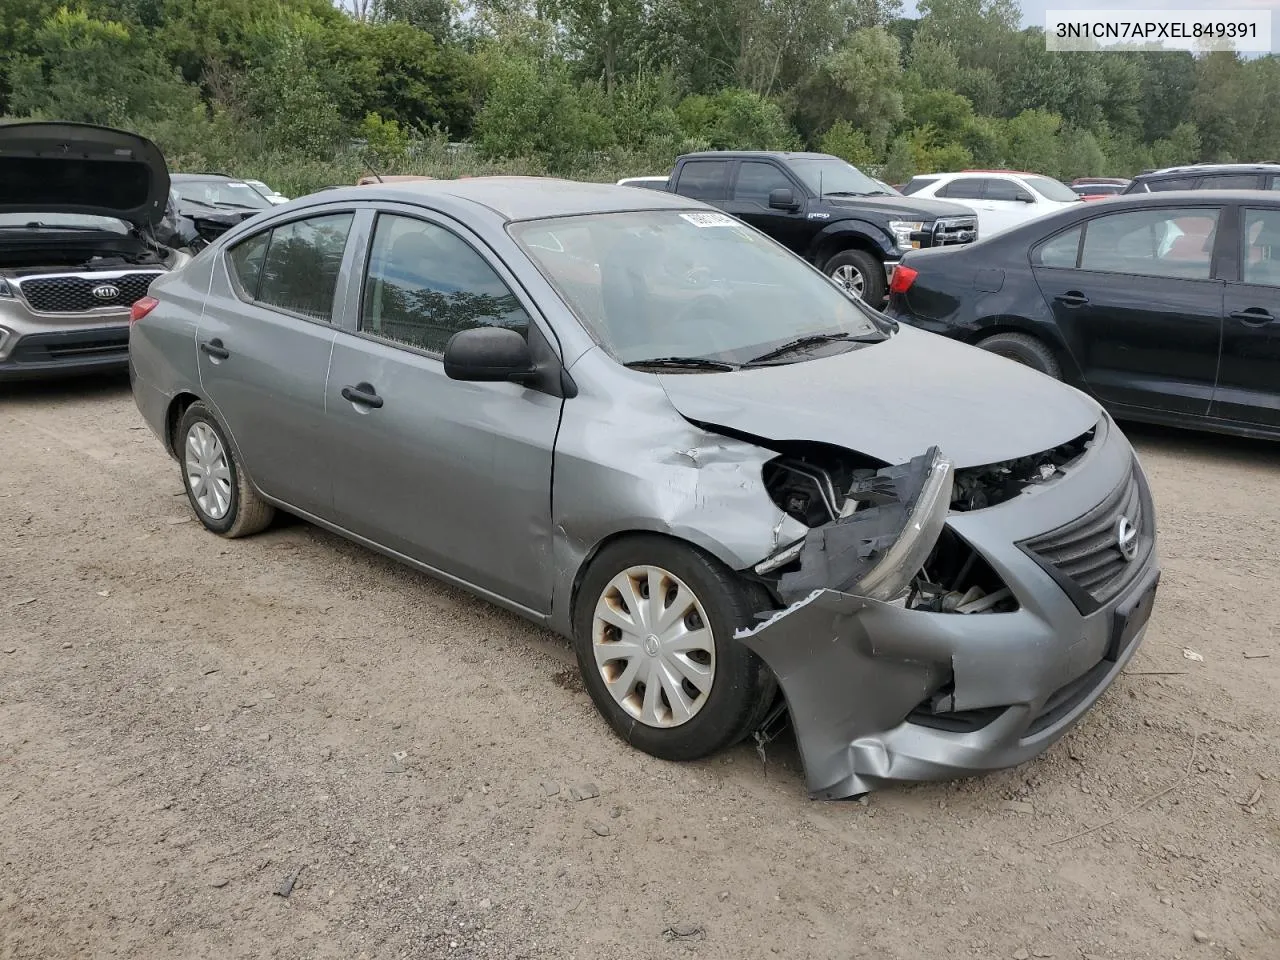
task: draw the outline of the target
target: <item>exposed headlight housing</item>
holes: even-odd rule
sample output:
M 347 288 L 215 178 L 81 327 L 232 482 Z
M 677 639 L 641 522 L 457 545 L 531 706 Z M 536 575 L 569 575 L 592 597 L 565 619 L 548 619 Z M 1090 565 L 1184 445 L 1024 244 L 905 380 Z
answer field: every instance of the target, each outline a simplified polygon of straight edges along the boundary
M 913 240 L 912 235 L 921 232 L 924 226 L 923 221 L 909 221 L 893 220 L 888 223 L 889 228 L 895 239 L 897 248 L 904 251 L 919 247 L 919 241 Z
M 16 294 L 5 279 L 0 278 L 0 298 L 15 298 Z

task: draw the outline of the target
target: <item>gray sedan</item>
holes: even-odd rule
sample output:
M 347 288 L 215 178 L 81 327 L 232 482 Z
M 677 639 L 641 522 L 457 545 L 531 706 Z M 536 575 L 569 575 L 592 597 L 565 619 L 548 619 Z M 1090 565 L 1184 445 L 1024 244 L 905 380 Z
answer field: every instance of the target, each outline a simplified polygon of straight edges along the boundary
M 953 777 L 1015 764 L 1042 752 L 1090 708 L 1134 653 L 1149 617 L 1158 576 L 1151 495 L 1131 447 L 1108 415 L 1081 393 L 997 356 L 896 324 L 849 297 L 803 261 L 736 219 L 685 198 L 619 187 L 512 177 L 336 189 L 293 202 L 228 232 L 179 273 L 161 278 L 135 307 L 129 352 L 136 404 L 177 462 L 195 514 L 208 530 L 231 538 L 263 530 L 281 508 L 571 636 L 587 691 L 615 732 L 642 750 L 671 760 L 702 757 L 790 717 L 814 797 L 851 796 L 890 781 Z

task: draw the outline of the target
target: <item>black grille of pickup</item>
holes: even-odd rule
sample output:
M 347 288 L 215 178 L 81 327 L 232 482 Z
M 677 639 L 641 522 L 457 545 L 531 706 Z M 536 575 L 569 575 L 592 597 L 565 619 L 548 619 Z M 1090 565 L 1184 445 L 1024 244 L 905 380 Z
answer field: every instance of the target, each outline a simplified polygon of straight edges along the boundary
M 955 217 L 943 219 L 936 222 L 933 228 L 932 241 L 931 246 L 938 246 L 960 244 L 974 242 L 977 238 L 977 223 L 976 218 Z
M 146 295 L 150 285 L 161 273 L 157 271 L 131 273 L 119 275 L 39 276 L 26 278 L 18 282 L 21 293 L 33 311 L 41 313 L 75 313 L 104 308 L 126 309 Z
M 1141 569 L 1152 542 L 1154 520 L 1149 511 L 1149 500 L 1144 497 L 1139 473 L 1135 468 L 1122 483 L 1100 504 L 1081 517 L 1054 530 L 1022 542 L 1018 545 L 1034 557 L 1064 585 L 1070 584 L 1076 589 L 1067 591 L 1083 612 L 1089 612 L 1117 596 Z M 1126 559 L 1119 547 L 1120 518 L 1126 518 L 1137 532 L 1137 554 L 1131 559 Z

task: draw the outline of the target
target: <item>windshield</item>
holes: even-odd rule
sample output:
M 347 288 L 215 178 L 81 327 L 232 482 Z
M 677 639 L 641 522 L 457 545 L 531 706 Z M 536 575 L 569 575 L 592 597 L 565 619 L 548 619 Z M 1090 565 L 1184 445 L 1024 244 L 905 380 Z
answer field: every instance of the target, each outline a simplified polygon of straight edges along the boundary
M 792 169 L 814 193 L 821 195 L 841 194 L 866 195 L 884 193 L 882 187 L 875 181 L 847 162 L 832 157 L 828 158 L 793 159 L 788 163 Z
M 1023 176 L 1024 181 L 1044 197 L 1052 201 L 1079 201 L 1079 196 L 1069 188 L 1060 182 L 1049 177 L 1037 175 Z
M 514 237 L 600 344 L 621 363 L 667 358 L 689 358 L 740 364 L 803 337 L 826 334 L 875 340 L 885 336 L 868 311 L 796 256 L 730 216 L 712 211 L 645 211 L 578 216 L 518 223 L 510 228 Z M 852 349 L 852 345 L 837 343 L 814 349 Z M 805 360 L 803 352 L 790 359 Z
M 0 213 L 0 228 L 18 228 L 45 227 L 59 229 L 78 229 L 128 234 L 130 229 L 125 222 L 115 218 L 101 216 L 44 212 L 32 212 L 30 213 Z
M 271 209 L 271 204 L 267 199 L 246 183 L 239 181 L 208 180 L 180 181 L 173 183 L 174 192 L 183 200 L 209 206 L 221 206 L 252 209 Z

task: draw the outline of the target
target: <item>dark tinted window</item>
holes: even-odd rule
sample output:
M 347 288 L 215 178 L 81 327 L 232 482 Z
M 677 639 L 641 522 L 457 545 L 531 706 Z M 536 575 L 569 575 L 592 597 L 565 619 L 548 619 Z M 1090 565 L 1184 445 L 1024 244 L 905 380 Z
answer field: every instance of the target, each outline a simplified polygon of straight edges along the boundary
M 291 222 L 272 230 L 256 297 L 261 302 L 323 321 L 331 320 L 334 295 L 353 214 L 340 213 Z
M 701 200 L 727 200 L 728 162 L 716 160 L 687 161 L 681 169 L 676 193 Z
M 740 165 L 734 190 L 734 199 L 758 203 L 767 206 L 770 192 L 777 189 L 794 189 L 791 181 L 773 164 L 755 161 L 747 161 Z
M 905 195 L 911 195 L 923 189 L 927 186 L 936 182 L 937 178 L 933 177 L 914 177 L 903 187 L 901 192 Z
M 1254 210 L 1245 211 L 1245 252 L 1243 268 L 1243 282 L 1280 288 L 1280 210 Z
M 454 333 L 481 326 L 503 326 L 527 335 L 528 317 L 516 297 L 477 251 L 449 230 L 411 218 L 381 214 L 376 224 L 361 311 L 360 330 L 440 355 Z
M 985 199 L 1003 201 L 1034 200 L 1031 195 L 1012 181 L 999 178 L 994 178 L 986 181 Z
M 239 243 L 228 252 L 228 260 L 232 275 L 235 279 L 242 295 L 252 299 L 256 297 L 259 279 L 270 235 L 269 231 L 257 235 Z
M 1173 208 L 1114 214 L 1098 217 L 1088 222 L 1081 254 L 1081 267 L 1088 270 L 1146 276 L 1191 279 L 1209 279 L 1211 258 L 1219 211 L 1215 209 Z
M 1245 174 L 1227 175 L 1212 175 L 1204 177 L 1199 185 L 1199 189 L 1256 189 L 1260 188 L 1261 178 L 1258 174 Z
M 1076 227 L 1047 241 L 1039 248 L 1036 258 L 1039 264 L 1046 267 L 1073 268 L 1077 265 L 1079 246 L 1082 228 Z
M 961 178 L 951 182 L 937 191 L 936 196 L 940 197 L 960 199 L 983 199 L 986 180 L 982 178 Z
M 1172 191 L 1193 189 L 1196 183 L 1197 178 L 1191 177 L 1185 177 L 1181 178 L 1177 178 L 1158 180 L 1152 180 L 1147 183 L 1148 190 L 1155 192 Z

